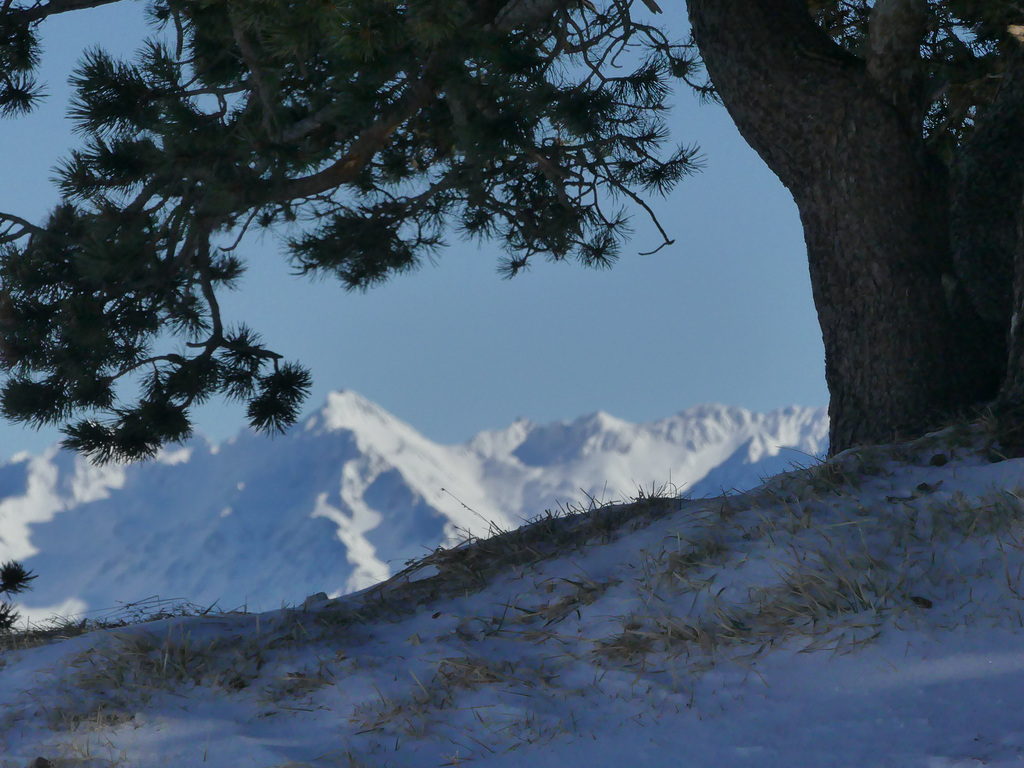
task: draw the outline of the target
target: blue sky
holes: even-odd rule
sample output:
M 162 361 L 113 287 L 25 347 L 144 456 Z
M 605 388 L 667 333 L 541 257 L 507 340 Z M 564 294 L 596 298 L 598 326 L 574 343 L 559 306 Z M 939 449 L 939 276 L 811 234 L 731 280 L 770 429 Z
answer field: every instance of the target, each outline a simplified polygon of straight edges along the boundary
M 519 416 L 542 422 L 603 410 L 630 421 L 650 421 L 703 402 L 720 402 L 763 411 L 792 404 L 815 406 L 826 404 L 822 343 L 813 307 L 800 223 L 793 199 L 739 135 L 721 106 L 699 104 L 680 86 L 671 122 L 675 140 L 700 143 L 707 160 L 705 172 L 683 181 L 669 197 L 651 202 L 675 243 L 650 256 L 638 256 L 660 242 L 641 212 L 635 216 L 636 235 L 613 270 L 597 272 L 569 264 L 538 264 L 510 282 L 496 275 L 499 247 L 453 241 L 436 263 L 365 294 L 346 293 L 336 284 L 293 277 L 274 237 L 248 243 L 249 270 L 241 288 L 222 302 L 229 319 L 255 326 L 276 350 L 311 367 L 316 383 L 307 407 L 316 409 L 330 389 L 355 389 L 436 441 L 456 444 L 483 429 L 503 427 Z M 5 149 L 4 184 L 0 185 L 0 209 L 37 220 L 57 200 L 48 171 L 75 141 L 64 118 L 66 79 L 84 46 L 100 45 L 113 52 L 131 53 L 144 31 L 139 3 L 69 13 L 46 24 L 43 74 L 52 96 L 33 116 L 0 123 L 0 140 Z M 197 430 L 218 440 L 244 427 L 242 408 L 217 402 L 197 413 Z M 60 436 L 0 423 L 0 459 L 21 450 L 39 450 Z M 677 39 L 687 34 L 682 2 L 660 18 Z

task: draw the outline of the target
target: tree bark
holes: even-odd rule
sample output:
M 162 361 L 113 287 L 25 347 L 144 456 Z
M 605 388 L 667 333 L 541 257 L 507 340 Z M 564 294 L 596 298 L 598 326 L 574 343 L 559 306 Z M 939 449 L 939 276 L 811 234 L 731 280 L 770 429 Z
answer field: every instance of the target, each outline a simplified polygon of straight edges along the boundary
M 741 133 L 791 192 L 798 206 L 805 236 L 813 294 L 824 341 L 826 378 L 830 394 L 830 453 L 857 445 L 890 441 L 925 429 L 945 413 L 994 397 L 1002 370 L 978 352 L 973 336 L 978 320 L 954 282 L 948 223 L 950 184 L 946 167 L 926 151 L 920 131 L 871 75 L 864 61 L 842 50 L 813 21 L 803 0 L 688 0 L 692 30 L 710 77 Z
M 1005 336 L 1007 352 L 1006 373 L 995 406 L 1000 444 L 1009 455 L 1024 455 L 1024 50 L 1024 46 L 1009 54 L 998 93 L 992 104 L 978 115 L 974 134 L 965 147 L 959 171 L 963 179 L 953 206 L 954 235 L 958 236 L 957 264 L 980 311 L 1009 329 Z

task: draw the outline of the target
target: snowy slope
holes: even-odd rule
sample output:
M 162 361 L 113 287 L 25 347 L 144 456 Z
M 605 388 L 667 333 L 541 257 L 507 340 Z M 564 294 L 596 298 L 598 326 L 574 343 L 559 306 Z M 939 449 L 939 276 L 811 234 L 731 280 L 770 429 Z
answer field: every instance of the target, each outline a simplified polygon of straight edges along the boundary
M 788 474 L 747 493 L 707 500 L 655 500 L 536 523 L 500 537 L 434 555 L 380 586 L 297 610 L 176 618 L 96 631 L 19 650 L 0 644 L 0 767 L 231 768 L 433 768 L 437 766 L 643 768 L 1011 768 L 1024 760 L 1024 459 L 999 460 L 982 432 L 949 431 L 901 446 L 847 452 L 827 464 Z
M 246 433 L 216 447 L 199 440 L 147 464 L 99 467 L 57 450 L 0 467 L 0 560 L 15 558 L 40 575 L 23 606 L 29 616 L 101 610 L 155 596 L 227 608 L 269 609 L 295 603 L 314 593 L 345 594 L 385 579 L 410 560 L 465 534 L 512 528 L 549 510 L 571 504 L 615 500 L 666 485 L 701 495 L 756 485 L 762 477 L 823 451 L 827 425 L 824 410 L 791 408 L 765 415 L 719 406 L 702 406 L 650 424 L 634 425 L 599 412 L 568 423 L 537 425 L 520 420 L 504 430 L 483 433 L 462 446 L 439 446 L 355 392 L 332 393 L 324 407 L 285 436 L 272 441 Z

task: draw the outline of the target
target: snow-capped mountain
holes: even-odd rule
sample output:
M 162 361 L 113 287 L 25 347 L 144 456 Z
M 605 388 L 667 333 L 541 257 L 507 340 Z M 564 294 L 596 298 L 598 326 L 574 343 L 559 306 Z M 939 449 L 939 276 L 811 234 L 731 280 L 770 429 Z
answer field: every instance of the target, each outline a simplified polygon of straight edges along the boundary
M 696 497 L 752 487 L 766 476 L 821 454 L 827 443 L 826 409 L 789 408 L 765 414 L 716 405 L 698 406 L 668 418 L 639 426 L 599 412 L 570 422 L 538 425 L 520 419 L 504 430 L 483 432 L 462 446 L 440 446 L 353 391 L 332 393 L 323 408 L 284 436 L 273 440 L 246 433 L 217 446 L 199 440 L 143 464 L 94 467 L 80 457 L 53 449 L 39 456 L 22 456 L 0 468 L 0 560 L 17 559 L 39 575 L 22 610 L 32 616 L 102 610 L 155 596 L 224 608 L 270 609 L 322 591 L 335 595 L 359 589 L 386 578 L 412 558 L 466 535 L 513 527 L 546 511 L 569 505 L 616 500 L 666 486 Z

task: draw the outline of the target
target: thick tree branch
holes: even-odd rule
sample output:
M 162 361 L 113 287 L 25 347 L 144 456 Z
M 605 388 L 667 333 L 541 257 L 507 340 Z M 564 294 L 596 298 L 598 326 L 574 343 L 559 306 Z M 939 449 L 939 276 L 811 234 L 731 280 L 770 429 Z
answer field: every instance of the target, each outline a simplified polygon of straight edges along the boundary
M 73 11 L 94 8 L 114 3 L 122 0 L 52 0 L 46 4 L 38 3 L 28 8 L 20 7 L 7 11 L 21 20 L 30 23 L 36 22 L 51 16 Z
M 924 90 L 925 82 L 923 64 L 920 54 L 920 47 L 926 33 L 929 10 L 928 0 L 877 0 L 870 17 L 867 56 L 867 71 L 878 84 L 881 93 L 897 107 L 915 130 L 920 130 L 927 105 Z
M 229 16 L 232 24 L 234 39 L 244 62 L 250 71 L 254 90 L 259 99 L 262 110 L 262 123 L 268 139 L 272 141 L 279 140 L 279 132 L 274 124 L 274 111 L 271 92 L 267 85 L 266 80 L 260 60 L 246 32 L 240 25 L 233 13 Z
M 852 98 L 862 98 L 869 87 L 863 61 L 844 51 L 813 20 L 804 0 L 689 0 L 687 4 L 694 35 L 712 82 L 743 137 L 790 189 L 809 180 L 811 167 L 820 160 L 818 143 L 834 129 L 839 110 Z
M 954 173 L 956 194 L 951 205 L 951 233 L 956 271 L 978 313 L 987 320 L 1006 328 L 1010 318 L 1014 263 L 1021 212 L 1021 199 L 1024 194 L 1024 48 L 1010 54 L 995 101 L 978 113 L 973 133 L 963 146 Z

